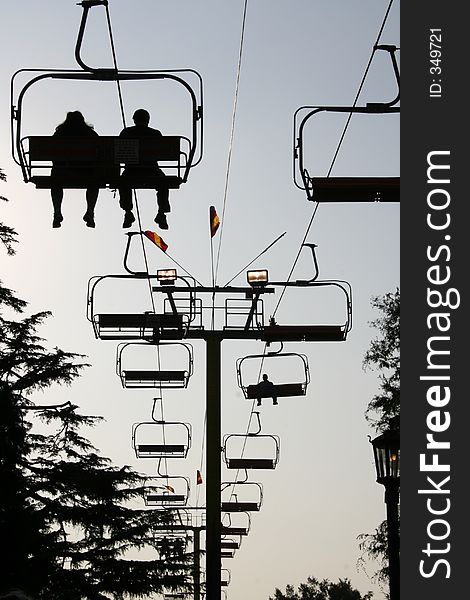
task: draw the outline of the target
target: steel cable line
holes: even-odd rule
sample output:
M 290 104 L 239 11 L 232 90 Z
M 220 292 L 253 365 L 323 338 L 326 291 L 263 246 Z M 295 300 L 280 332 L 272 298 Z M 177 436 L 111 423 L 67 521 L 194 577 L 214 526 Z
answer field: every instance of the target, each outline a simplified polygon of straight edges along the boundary
M 106 18 L 107 22 L 114 68 L 116 72 L 116 83 L 118 94 L 118 98 L 123 128 L 126 127 L 126 122 L 123 98 L 122 89 L 118 75 L 118 66 L 109 8 L 106 3 Z M 164 406 L 162 385 L 160 381 L 159 391 L 160 395 L 160 407 L 163 432 L 163 444 L 166 445 L 166 439 L 164 417 Z M 142 227 L 138 199 L 135 188 L 133 191 L 139 227 L 142 232 Z M 140 237 L 145 266 L 147 274 L 149 273 L 148 260 L 143 237 Z M 153 296 L 150 278 L 147 278 L 151 303 L 154 314 L 156 311 L 155 302 Z M 168 468 L 167 457 L 164 458 L 165 474 L 167 485 L 169 485 L 168 474 Z M 157 366 L 161 371 L 160 356 L 160 349 L 157 344 Z M 157 468 L 157 474 L 160 468 L 161 460 L 160 458 Z
M 374 55 L 375 49 L 379 42 L 384 29 L 394 0 L 390 0 L 389 4 L 387 8 L 374 45 L 374 49 L 372 52 L 357 92 L 354 102 L 353 107 L 356 105 L 364 84 Z M 307 238 L 311 228 L 319 206 L 319 202 L 316 202 L 314 209 L 298 251 L 286 281 L 290 281 L 291 277 L 299 259 L 303 246 Z M 335 162 L 340 149 L 347 130 L 353 113 L 349 113 L 348 118 L 342 133 L 330 165 L 327 176 L 329 178 Z M 272 315 L 274 317 L 278 311 L 279 307 L 288 286 L 284 286 L 278 301 Z M 254 412 L 255 404 L 254 399 L 252 405 L 250 412 L 246 431 L 246 435 L 248 435 Z M 264 360 L 263 357 L 258 375 L 259 380 Z M 242 448 L 241 458 L 242 457 L 246 446 L 246 439 Z M 266 353 L 267 344 L 265 343 L 263 354 L 264 356 Z M 238 477 L 239 469 L 237 471 L 236 480 Z
M 233 146 L 233 142 L 238 99 L 242 57 L 243 51 L 245 30 L 248 0 L 244 0 L 244 5 L 240 41 L 236 78 L 233 107 L 231 121 L 231 129 L 230 134 L 226 173 L 224 190 L 223 201 L 219 241 L 218 245 L 216 263 L 214 285 L 217 279 L 218 270 L 220 258 L 220 254 L 222 242 L 225 217 L 229 179 Z
M 389 4 L 386 11 L 380 28 L 370 57 L 354 100 L 353 109 L 356 105 L 370 68 L 375 51 L 375 47 L 379 44 L 380 38 L 384 29 L 394 0 L 390 0 Z M 327 175 L 328 178 L 332 170 L 340 149 L 353 114 L 351 111 L 348 116 L 346 123 L 344 127 L 334 155 L 329 169 Z
M 126 126 L 126 122 L 123 97 L 121 85 L 118 76 L 118 67 L 117 58 L 111 22 L 111 18 L 108 3 L 105 7 L 106 11 L 106 17 L 113 61 L 113 65 L 116 72 L 116 82 L 119 104 L 121 115 L 122 124 L 125 129 Z M 137 215 L 139 230 L 142 231 L 142 226 L 139 207 L 138 199 L 136 190 L 134 188 L 133 192 Z M 144 261 L 147 274 L 149 273 L 148 260 L 143 237 L 140 236 Z M 148 279 L 149 294 L 154 314 L 156 310 L 152 290 L 150 279 Z
M 370 57 L 366 67 L 364 73 L 354 100 L 353 107 L 355 107 L 366 79 L 375 51 L 375 47 L 379 44 L 380 38 L 384 29 L 394 0 L 390 0 L 383 19 Z M 319 205 L 318 201 L 314 208 L 313 213 L 298 252 L 295 258 L 287 280 L 289 282 L 300 256 L 303 245 L 306 240 L 310 230 Z M 351 111 L 348 116 L 346 123 L 341 135 L 326 177 L 330 177 L 330 175 L 336 160 L 347 130 L 353 114 Z M 285 285 L 272 315 L 274 317 L 278 309 L 287 288 Z

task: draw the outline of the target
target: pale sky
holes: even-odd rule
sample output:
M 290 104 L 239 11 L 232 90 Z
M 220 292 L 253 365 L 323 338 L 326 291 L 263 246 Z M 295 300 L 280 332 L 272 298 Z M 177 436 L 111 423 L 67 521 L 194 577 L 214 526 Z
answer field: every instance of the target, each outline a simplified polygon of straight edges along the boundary
M 328 579 L 349 578 L 362 593 L 373 590 L 378 600 L 385 596 L 355 565 L 359 555 L 357 535 L 372 531 L 385 517 L 382 486 L 377 485 L 368 435 L 374 435 L 363 414 L 378 385 L 377 375 L 362 369 L 362 359 L 375 332 L 368 323 L 379 315 L 370 306 L 371 297 L 395 290 L 399 283 L 399 204 L 324 204 L 319 207 L 307 241 L 317 244 L 321 278 L 348 280 L 353 287 L 353 328 L 345 343 L 289 343 L 284 351 L 303 353 L 308 357 L 311 380 L 305 397 L 281 399 L 275 408 L 266 400 L 260 410 L 263 432 L 281 437 L 280 463 L 273 472 L 254 471 L 249 479 L 263 484 L 264 502 L 260 512 L 252 514 L 252 529 L 234 558 L 222 564 L 231 571 L 230 600 L 267 600 L 276 587 L 302 583 L 309 576 Z M 223 285 L 282 232 L 288 233 L 251 268 L 268 268 L 271 280 L 286 280 L 315 207 L 292 182 L 293 114 L 302 105 L 352 105 L 389 2 L 384 0 L 249 0 L 224 222 L 214 241 L 216 251 L 222 234 L 217 284 Z M 123 273 L 122 261 L 126 240 L 118 201 L 109 190 L 101 190 L 96 211 L 96 230 L 86 228 L 81 218 L 85 209 L 84 191 L 66 190 L 63 206 L 64 224 L 53 231 L 50 193 L 24 183 L 10 152 L 10 77 L 19 69 L 78 68 L 73 55 L 82 10 L 74 0 L 24 0 L 2 6 L 1 127 L 0 165 L 9 177 L 0 192 L 11 200 L 2 207 L 2 221 L 18 230 L 20 238 L 17 256 L 2 259 L 2 281 L 30 303 L 31 311 L 50 309 L 53 315 L 41 332 L 51 345 L 88 355 L 92 367 L 69 389 L 57 389 L 47 394 L 47 401 L 72 400 L 87 414 L 103 415 L 107 421 L 88 434 L 91 440 L 118 464 L 129 464 L 147 475 L 155 474 L 155 461 L 135 459 L 131 444 L 132 424 L 150 419 L 153 390 L 124 390 L 115 372 L 116 343 L 97 340 L 86 317 L 86 284 L 91 276 Z M 202 162 L 191 173 L 186 184 L 170 193 L 169 232 L 160 232 L 153 223 L 155 203 L 152 191 L 138 193 L 143 228 L 159 231 L 169 247 L 168 253 L 204 284 L 212 283 L 208 215 L 210 204 L 222 215 L 231 124 L 244 1 L 178 0 L 171 2 L 111 0 L 109 4 L 119 67 L 123 69 L 195 69 L 204 81 L 204 150 Z M 115 83 L 48 81 L 35 85 L 25 101 L 23 135 L 50 135 L 68 110 L 80 110 L 100 135 L 115 135 L 122 129 Z M 399 115 L 353 118 L 332 175 L 399 175 Z M 164 392 L 165 418 L 192 423 L 193 443 L 187 459 L 173 459 L 168 470 L 191 479 L 191 504 L 203 502 L 203 490 L 196 488 L 195 475 L 201 464 L 205 399 L 205 348 L 202 342 L 194 342 L 194 373 L 186 389 Z M 168 135 L 182 135 L 188 126 L 188 107 L 178 89 L 168 81 L 125 83 L 123 95 L 128 125 L 136 108 L 149 109 L 152 125 Z M 264 352 L 262 342 L 223 342 L 223 434 L 245 432 L 252 407 L 237 385 L 236 359 Z M 287 292 L 277 314 L 279 323 L 313 324 L 343 318 L 342 306 L 319 291 L 298 289 Z M 336 114 L 305 128 L 310 172 L 325 177 L 344 121 Z M 83 59 L 94 68 L 112 66 L 103 7 L 92 8 L 83 45 Z M 146 289 L 113 283 L 102 287 L 98 304 L 103 313 L 115 310 L 150 310 Z M 396 86 L 389 60 L 377 55 L 357 105 L 395 98 Z M 380 42 L 399 46 L 399 2 L 394 2 Z M 175 266 L 157 247 L 146 244 L 150 270 Z M 312 265 L 306 250 L 295 270 L 295 278 L 308 277 Z M 265 300 L 267 317 L 279 298 L 279 287 L 274 298 Z M 279 378 L 290 375 L 288 366 L 272 372 Z M 232 283 L 245 285 L 244 272 Z M 142 261 L 138 246 L 132 258 Z M 223 481 L 234 476 L 223 469 Z

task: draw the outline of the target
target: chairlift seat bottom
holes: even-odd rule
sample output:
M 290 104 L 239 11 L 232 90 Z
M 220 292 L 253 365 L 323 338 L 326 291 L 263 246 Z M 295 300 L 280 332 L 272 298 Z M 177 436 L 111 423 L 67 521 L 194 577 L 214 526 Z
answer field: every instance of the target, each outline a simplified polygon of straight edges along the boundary
M 101 339 L 151 339 L 155 338 L 164 339 L 182 339 L 183 335 L 183 319 L 182 315 L 146 313 L 132 314 L 114 314 L 107 313 L 95 315 L 93 322 L 96 334 Z
M 128 387 L 138 384 L 150 384 L 148 383 L 174 385 L 179 384 L 183 385 L 187 379 L 188 373 L 184 371 L 166 371 L 144 370 L 125 370 L 123 373 L 123 381 L 125 386 Z
M 37 189 L 49 189 L 56 187 L 67 189 L 85 189 L 95 187 L 102 189 L 117 189 L 124 186 L 134 189 L 178 189 L 183 182 L 182 178 L 176 176 L 154 177 L 137 178 L 133 177 L 120 178 L 119 176 L 107 177 L 86 177 L 82 176 L 78 177 L 71 177 L 38 175 L 31 177 L 31 181 Z
M 306 390 L 305 386 L 299 383 L 294 383 L 292 384 L 282 384 L 274 385 L 271 393 L 268 391 L 263 391 L 259 392 L 256 384 L 247 386 L 246 393 L 246 399 L 269 398 L 274 396 L 279 397 L 302 396 L 306 394 Z
M 221 510 L 225 512 L 254 512 L 259 511 L 260 508 L 258 502 L 222 502 L 221 506 Z
M 238 527 L 222 526 L 221 531 L 222 535 L 238 535 L 243 536 L 248 535 L 248 529 L 245 527 Z
M 145 498 L 147 503 L 166 503 L 170 504 L 179 503 L 186 503 L 186 496 L 182 494 L 147 494 Z
M 314 201 L 321 202 L 400 202 L 400 177 L 337 177 L 319 178 L 315 177 L 311 179 L 312 187 L 312 197 Z
M 312 325 L 308 326 L 296 325 L 269 325 L 264 328 L 263 336 L 262 340 L 267 342 L 280 341 L 317 341 L 321 342 L 328 341 L 345 341 L 347 333 L 345 326 L 337 325 Z
M 136 446 L 136 451 L 139 456 L 146 455 L 150 457 L 158 455 L 166 456 L 171 455 L 180 455 L 185 456 L 187 448 L 185 445 L 165 444 L 140 444 Z
M 229 469 L 274 469 L 276 465 L 276 461 L 272 459 L 240 458 L 228 458 L 226 462 Z
M 236 541 L 228 540 L 223 540 L 222 538 L 221 543 L 221 548 L 226 549 L 230 549 L 234 550 L 240 548 L 240 543 Z

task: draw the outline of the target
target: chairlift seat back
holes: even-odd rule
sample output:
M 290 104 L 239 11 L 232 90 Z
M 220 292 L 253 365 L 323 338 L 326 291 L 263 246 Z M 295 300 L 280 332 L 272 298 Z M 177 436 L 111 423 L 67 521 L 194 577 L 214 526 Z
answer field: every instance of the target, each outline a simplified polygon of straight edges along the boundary
M 92 186 L 116 188 L 123 183 L 134 189 L 156 189 L 161 188 L 178 189 L 183 181 L 179 171 L 184 165 L 184 156 L 180 150 L 181 138 L 177 136 L 169 136 L 129 139 L 116 136 L 70 137 L 62 136 L 29 136 L 28 141 L 28 148 L 25 153 L 28 159 L 27 167 L 29 178 L 38 188 L 49 189 L 54 186 L 70 189 L 80 189 Z M 124 177 L 119 176 L 123 165 L 130 166 L 130 173 Z M 166 174 L 156 167 L 158 160 L 161 167 L 170 169 L 171 173 Z M 49 167 L 54 164 L 50 175 L 40 174 Z
M 139 458 L 150 457 L 148 458 L 175 456 L 186 456 L 187 450 L 187 446 L 180 444 L 137 444 L 135 449 Z
M 132 314 L 115 314 L 105 313 L 103 314 L 94 315 L 93 319 L 96 335 L 101 339 L 147 339 L 155 337 L 176 339 L 182 338 L 183 332 L 183 315 L 146 313 Z
M 188 377 L 188 371 L 167 371 L 145 370 L 125 370 L 123 373 L 124 386 L 129 388 L 132 387 L 155 387 L 159 384 L 174 385 L 178 385 L 183 386 Z

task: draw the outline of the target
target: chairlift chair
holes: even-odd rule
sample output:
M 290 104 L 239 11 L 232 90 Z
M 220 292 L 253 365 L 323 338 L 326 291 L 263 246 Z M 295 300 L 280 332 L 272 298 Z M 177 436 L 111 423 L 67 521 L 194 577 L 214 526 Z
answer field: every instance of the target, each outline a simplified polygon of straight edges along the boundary
M 121 380 L 123 388 L 186 388 L 188 384 L 189 379 L 193 372 L 193 354 L 191 345 L 184 343 L 168 343 L 144 344 L 132 342 L 119 344 L 117 348 L 116 367 L 116 371 Z M 160 360 L 165 363 L 165 353 L 169 350 L 174 349 L 183 351 L 184 369 L 180 370 L 148 369 L 129 369 L 123 367 L 123 352 L 130 346 L 141 349 L 144 348 L 154 350 L 153 360 L 160 366 Z
M 221 548 L 223 549 L 230 550 L 236 550 L 240 548 L 241 543 L 242 542 L 231 539 L 223 539 L 225 538 L 221 539 Z
M 221 572 L 221 586 L 225 587 L 229 585 L 231 580 L 231 573 L 229 569 L 222 569 Z
M 306 395 L 307 386 L 310 381 L 310 376 L 307 355 L 295 353 L 281 352 L 270 352 L 263 354 L 246 356 L 238 359 L 236 364 L 238 385 L 242 390 L 246 399 L 251 400 L 261 398 L 302 396 Z M 273 371 L 278 374 L 283 361 L 286 367 L 290 367 L 296 370 L 297 381 L 290 383 L 273 384 L 269 390 L 264 389 L 256 383 L 256 379 L 247 379 L 243 369 L 248 366 L 256 367 L 256 377 L 260 373 L 262 369 L 269 373 Z M 253 378 L 253 372 L 249 373 Z
M 82 2 L 83 12 L 75 50 L 75 57 L 81 69 L 56 69 L 49 72 L 39 69 L 20 69 L 12 76 L 11 83 L 12 151 L 13 159 L 21 168 L 25 182 L 32 182 L 37 188 L 50 189 L 54 186 L 77 189 L 93 186 L 114 189 L 119 186 L 121 166 L 126 163 L 137 165 L 150 161 L 159 161 L 166 176 L 138 175 L 128 182 L 134 189 L 161 187 L 175 189 L 187 180 L 190 170 L 200 162 L 202 157 L 202 79 L 199 73 L 192 69 L 162 70 L 118 70 L 114 68 L 94 68 L 85 64 L 80 55 L 82 40 L 90 7 L 107 4 L 106 2 Z M 57 136 L 28 136 L 23 133 L 23 105 L 26 94 L 34 84 L 48 80 L 117 82 L 153 81 L 164 80 L 172 81 L 183 88 L 188 95 L 191 106 L 191 129 L 188 136 L 165 136 L 156 139 L 148 138 L 124 139 L 117 136 L 105 136 L 69 139 Z M 55 160 L 66 166 L 70 174 L 64 177 L 47 174 Z M 30 78 L 18 92 L 18 78 L 24 82 L 25 77 Z M 83 170 L 83 161 L 94 164 L 94 168 Z
M 389 53 L 398 87 L 398 94 L 393 100 L 386 102 L 370 102 L 361 107 L 339 106 L 303 106 L 296 110 L 294 116 L 293 173 L 294 183 L 298 189 L 305 190 L 308 200 L 319 202 L 400 202 L 400 177 L 323 177 L 311 176 L 305 165 L 304 148 L 304 128 L 310 118 L 321 113 L 332 113 L 378 115 L 400 113 L 400 108 L 396 105 L 400 97 L 400 78 L 395 53 L 399 48 L 389 45 L 379 45 L 374 47 L 374 51 L 379 50 L 384 50 Z
M 290 282 L 272 282 L 271 285 L 276 286 L 285 286 L 291 284 L 292 286 L 307 287 L 311 289 L 317 289 L 329 287 L 339 290 L 342 294 L 345 302 L 344 315 L 345 320 L 337 324 L 339 319 L 333 324 L 288 325 L 278 324 L 272 319 L 269 324 L 264 327 L 261 338 L 265 343 L 297 341 L 324 342 L 338 342 L 345 341 L 349 332 L 352 328 L 352 289 L 349 282 L 340 280 L 324 280 Z
M 182 476 L 157 476 L 147 478 L 145 483 L 143 495 L 146 506 L 163 507 L 169 508 L 186 506 L 189 496 L 190 488 L 189 479 Z
M 136 273 L 134 274 L 106 275 L 94 276 L 89 279 L 87 293 L 87 319 L 92 323 L 95 337 L 102 340 L 116 340 L 125 341 L 144 340 L 157 343 L 161 340 L 179 340 L 183 338 L 189 324 L 189 317 L 180 313 L 176 310 L 168 313 L 156 313 L 152 311 L 148 311 L 137 313 L 98 313 L 95 306 L 95 298 L 98 286 L 103 282 L 112 279 L 134 281 L 155 279 L 155 276 L 144 273 Z M 170 289 L 167 294 L 172 294 Z
M 258 411 L 254 411 L 258 422 L 258 431 L 253 433 L 241 434 L 228 434 L 223 437 L 223 455 L 227 468 L 232 469 L 274 469 L 277 465 L 279 461 L 280 449 L 280 440 L 279 436 L 270 434 L 261 434 L 261 424 Z M 234 440 L 240 439 L 255 441 L 256 445 L 262 444 L 261 449 L 265 451 L 266 446 L 270 446 L 271 455 L 262 457 L 247 457 L 242 454 L 241 456 L 232 456 L 233 449 L 229 448 Z M 254 446 L 251 442 L 250 446 Z
M 190 423 L 161 421 L 151 421 L 135 423 L 132 428 L 132 444 L 137 458 L 186 458 L 191 445 L 191 427 Z
M 239 513 L 225 513 L 222 518 L 221 531 L 221 535 L 230 537 L 237 536 L 247 536 L 251 527 L 251 517 L 249 512 L 241 512 Z M 224 520 L 227 520 L 227 524 L 224 524 Z
M 235 481 L 231 482 L 222 482 L 222 495 L 221 510 L 228 513 L 233 512 L 256 512 L 260 510 L 263 499 L 263 489 L 261 483 L 246 481 Z

